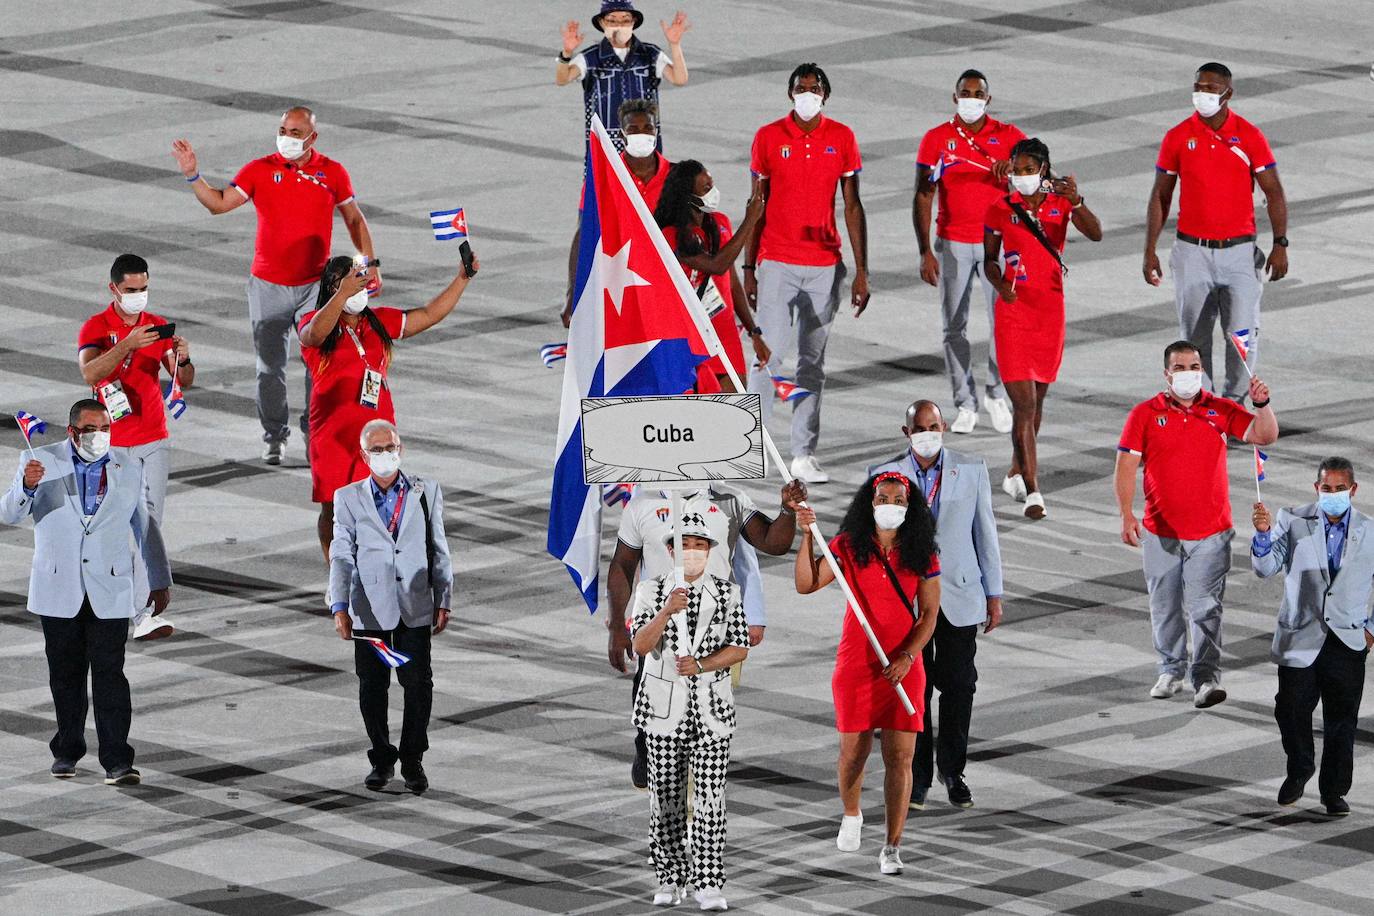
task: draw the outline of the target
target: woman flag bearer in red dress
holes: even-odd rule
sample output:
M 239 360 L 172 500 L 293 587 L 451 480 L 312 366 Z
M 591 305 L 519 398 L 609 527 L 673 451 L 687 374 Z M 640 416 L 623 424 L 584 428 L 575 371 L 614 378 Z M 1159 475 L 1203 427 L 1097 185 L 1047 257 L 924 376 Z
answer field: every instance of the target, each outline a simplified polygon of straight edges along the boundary
M 470 280 L 462 267 L 447 287 L 424 307 L 407 310 L 370 306 L 367 287 L 370 274 L 347 256 L 336 256 L 328 261 L 321 277 L 316 309 L 303 315 L 298 326 L 302 355 L 313 383 L 309 417 L 309 448 L 313 501 L 320 504 L 318 535 L 327 565 L 333 532 L 333 499 L 336 490 L 371 474 L 356 444 L 364 425 L 373 418 L 396 422 L 388 374 L 394 341 L 415 336 L 443 320 L 453 310 Z M 473 275 L 479 265 L 474 257 Z
M 878 861 L 882 874 L 897 874 L 903 870 L 899 849 L 912 787 L 912 763 L 916 734 L 923 728 L 925 681 L 921 652 L 933 634 L 940 602 L 939 565 L 936 554 L 935 522 L 918 488 L 899 472 L 883 472 L 865 483 L 855 495 L 831 547 L 890 664 L 884 669 L 855 615 L 846 611 L 831 685 L 840 740 L 838 779 L 844 813 L 836 843 L 841 851 L 858 851 L 862 823 L 861 794 L 865 765 L 872 747 L 874 729 L 881 729 L 887 837 Z M 810 508 L 798 508 L 797 519 L 803 538 L 795 565 L 795 585 L 800 594 L 815 592 L 834 580 L 833 570 L 814 555 L 810 527 L 816 516 Z M 914 716 L 903 710 L 894 687 L 900 683 L 915 706 Z
M 1013 407 L 1013 459 L 1002 489 L 1025 504 L 1024 516 L 1037 520 L 1046 517 L 1045 502 L 1039 490 L 1036 442 L 1049 385 L 1055 381 L 1062 361 L 1065 338 L 1064 276 L 1067 270 L 1061 257 L 1070 221 L 1090 241 L 1100 241 L 1102 233 L 1098 219 L 1088 208 L 1073 176 L 1053 178 L 1047 146 L 1035 137 L 1018 142 L 1012 152 L 1011 192 L 991 205 L 985 218 L 984 269 L 1000 292 L 995 305 L 995 342 L 1002 379 Z
M 761 196 L 751 197 L 739 232 L 734 234 L 729 218 L 719 210 L 720 193 L 707 169 L 697 160 L 685 160 L 671 166 L 654 214 L 667 242 L 673 250 L 710 318 L 727 356 L 741 380 L 748 373 L 739 331 L 745 329 L 751 341 L 755 364 L 766 365 L 772 357 L 741 288 L 734 262 L 763 214 L 765 202 Z M 719 357 L 711 357 L 700 370 L 717 381 L 720 390 L 728 392 L 735 390 Z

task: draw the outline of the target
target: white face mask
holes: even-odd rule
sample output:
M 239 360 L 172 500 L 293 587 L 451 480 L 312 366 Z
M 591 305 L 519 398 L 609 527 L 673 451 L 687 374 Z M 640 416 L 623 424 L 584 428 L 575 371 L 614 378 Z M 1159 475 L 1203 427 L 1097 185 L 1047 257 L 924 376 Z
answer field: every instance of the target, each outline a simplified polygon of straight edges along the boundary
M 924 431 L 910 435 L 912 449 L 918 456 L 928 459 L 933 457 L 939 453 L 942 447 L 942 433 L 938 431 Z
M 376 453 L 364 451 L 368 467 L 379 477 L 388 477 L 400 470 L 401 456 L 399 450 Z
M 648 134 L 637 133 L 625 135 L 625 151 L 631 158 L 646 158 L 651 156 L 656 152 L 657 135 L 652 133 Z
M 808 121 L 816 117 L 820 112 L 825 102 L 819 93 L 811 92 L 796 92 L 793 97 L 794 109 L 798 117 L 804 121 Z
M 106 431 L 98 431 L 79 434 L 75 445 L 78 455 L 87 462 L 94 462 L 105 456 L 108 452 L 110 445 L 110 433 Z
M 957 113 L 960 119 L 969 124 L 976 123 L 985 113 L 988 100 L 969 97 L 964 97 L 956 99 Z
M 683 549 L 681 555 L 684 575 L 690 580 L 700 576 L 705 572 L 708 556 L 708 551 L 699 549 Z
M 1210 117 L 1218 113 L 1221 107 L 1221 95 L 1216 93 L 1202 92 L 1192 92 L 1192 102 L 1195 109 L 1202 117 Z
M 306 140 L 285 135 L 277 135 L 276 141 L 277 150 L 282 157 L 289 160 L 297 159 L 304 153 Z
M 346 313 L 351 314 L 360 314 L 367 306 L 369 297 L 366 289 L 362 289 L 345 300 L 343 308 Z
M 902 524 L 906 516 L 907 506 L 892 504 L 882 504 L 874 507 L 873 513 L 876 526 L 881 530 L 889 531 L 898 529 Z
M 628 44 L 635 28 L 631 25 L 625 25 L 623 26 L 606 26 L 604 29 L 605 34 L 614 46 L 622 47 Z
M 136 315 L 141 313 L 146 309 L 148 302 L 148 291 L 128 292 L 121 294 L 119 301 L 119 308 L 127 313 Z
M 1197 395 L 1201 389 L 1202 383 L 1202 371 L 1184 371 L 1180 370 L 1172 373 L 1169 381 L 1172 392 L 1181 400 L 1189 400 Z
M 1035 175 L 1013 175 L 1009 176 L 1012 187 L 1023 196 L 1031 196 L 1039 191 L 1042 183 L 1042 177 L 1037 174 Z
M 718 211 L 721 195 L 718 187 L 714 186 L 705 195 L 699 196 L 694 196 L 697 207 L 705 213 L 713 213 Z

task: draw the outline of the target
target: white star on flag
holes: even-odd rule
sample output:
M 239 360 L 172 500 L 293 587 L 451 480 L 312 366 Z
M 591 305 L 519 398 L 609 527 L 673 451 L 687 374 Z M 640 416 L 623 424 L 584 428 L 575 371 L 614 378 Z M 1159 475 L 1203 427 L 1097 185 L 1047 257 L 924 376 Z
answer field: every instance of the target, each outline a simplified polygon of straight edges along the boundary
M 598 261 L 597 274 L 602 280 L 602 284 L 618 314 L 623 311 L 623 295 L 626 288 L 636 286 L 649 286 L 649 282 L 636 274 L 629 268 L 629 251 L 631 242 L 627 240 L 621 250 L 613 256 L 608 256 L 603 249 L 598 248 L 597 255 Z

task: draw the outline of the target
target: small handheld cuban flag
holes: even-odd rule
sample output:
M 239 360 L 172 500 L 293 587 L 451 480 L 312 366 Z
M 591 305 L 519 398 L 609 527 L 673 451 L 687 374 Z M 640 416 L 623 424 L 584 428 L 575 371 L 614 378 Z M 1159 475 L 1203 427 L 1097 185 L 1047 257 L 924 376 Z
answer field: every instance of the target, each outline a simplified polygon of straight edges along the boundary
M 15 413 L 18 425 L 27 442 L 31 443 L 31 437 L 35 434 L 43 434 L 46 430 L 46 422 L 37 416 L 22 410 Z
M 1238 329 L 1230 335 L 1232 343 L 1243 360 L 1248 360 L 1251 349 L 1251 334 L 1250 329 Z
M 541 347 L 540 354 L 543 365 L 547 368 L 552 368 L 558 362 L 565 359 L 567 355 L 567 342 L 546 344 Z
M 618 504 L 623 505 L 628 504 L 633 494 L 634 485 L 629 483 L 620 483 L 603 487 L 603 493 L 602 500 L 604 505 L 611 508 Z
M 1255 475 L 1257 483 L 1265 480 L 1266 477 L 1264 469 L 1265 463 L 1268 459 L 1267 455 L 1259 449 L 1255 447 Z
M 938 183 L 945 171 L 959 164 L 961 160 L 943 153 L 931 171 L 930 181 L 933 183 Z
M 463 208 L 437 211 L 431 211 L 430 215 L 435 239 L 440 241 L 458 239 L 466 239 L 468 235 L 468 228 Z
M 781 375 L 772 377 L 775 394 L 782 402 L 789 403 L 805 398 L 812 393 L 809 389 L 798 386 L 790 379 Z
M 1007 273 L 1014 285 L 1016 281 L 1028 279 L 1028 275 L 1022 262 L 1022 256 L 1018 250 L 1007 250 L 1004 255 L 1004 262 Z
M 162 384 L 163 396 L 167 409 L 173 419 L 179 419 L 186 411 L 187 407 L 181 387 L 174 376 L 171 380 Z
M 365 637 L 353 636 L 354 640 L 362 641 L 371 646 L 383 662 L 391 668 L 398 668 L 411 660 L 409 656 L 399 652 L 387 645 L 380 637 Z

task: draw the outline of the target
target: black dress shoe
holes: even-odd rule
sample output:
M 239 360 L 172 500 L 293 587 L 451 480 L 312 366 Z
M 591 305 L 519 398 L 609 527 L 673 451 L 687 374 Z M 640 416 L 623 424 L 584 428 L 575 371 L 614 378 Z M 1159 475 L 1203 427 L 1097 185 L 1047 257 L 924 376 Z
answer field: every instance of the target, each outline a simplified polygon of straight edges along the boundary
M 384 790 L 394 775 L 394 765 L 382 766 L 378 765 L 373 767 L 369 774 L 365 777 L 364 784 L 367 789 L 374 791 Z
M 1310 776 L 1302 779 L 1298 779 L 1292 776 L 1287 776 L 1283 782 L 1278 792 L 1277 799 L 1277 804 L 1286 807 L 1294 806 L 1301 798 L 1304 793 L 1305 785 Z
M 75 762 L 66 760 L 55 760 L 50 768 L 50 773 L 54 778 L 64 779 L 73 778 L 76 774 L 76 766 Z
M 961 776 L 952 776 L 945 779 L 950 805 L 961 808 L 972 808 L 974 803 L 971 792 Z
M 648 790 L 648 766 L 647 749 L 642 750 L 637 747 L 635 757 L 632 763 L 631 772 L 632 785 L 639 790 Z
M 415 795 L 420 795 L 429 789 L 429 783 L 422 764 L 416 763 L 408 766 L 402 765 L 402 772 L 405 788 Z
M 141 784 L 141 773 L 131 766 L 123 766 L 106 772 L 105 783 L 107 785 L 124 787 L 137 785 Z
M 929 787 L 913 786 L 909 804 L 910 809 L 917 810 L 925 810 Z
M 1330 796 L 1322 798 L 1322 802 L 1325 806 L 1326 814 L 1333 817 L 1342 817 L 1350 814 L 1350 807 L 1343 797 Z

